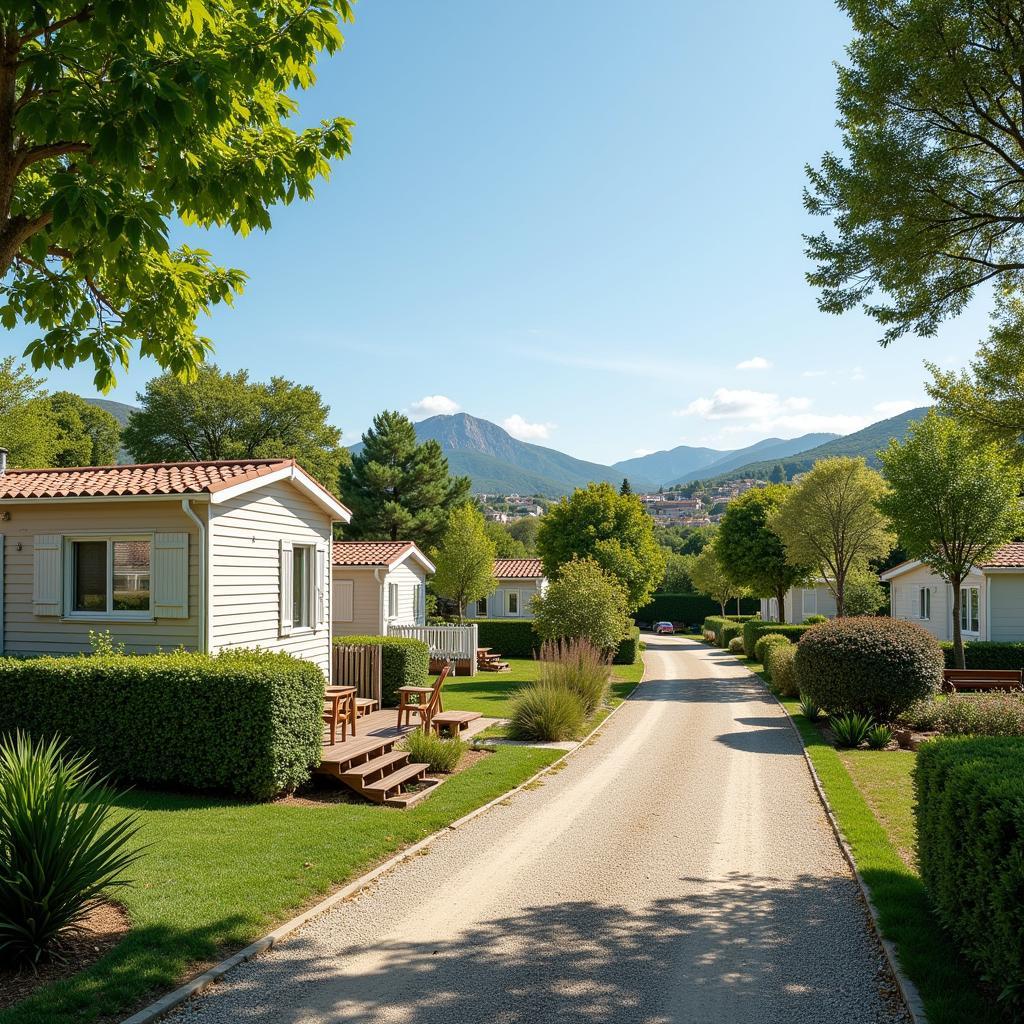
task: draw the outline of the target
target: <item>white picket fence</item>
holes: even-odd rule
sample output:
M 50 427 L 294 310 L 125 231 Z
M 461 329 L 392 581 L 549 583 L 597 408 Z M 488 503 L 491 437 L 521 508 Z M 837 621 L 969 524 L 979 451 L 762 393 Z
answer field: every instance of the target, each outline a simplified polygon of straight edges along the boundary
M 432 658 L 442 658 L 468 662 L 470 674 L 475 676 L 477 663 L 476 654 L 478 646 L 478 626 L 474 624 L 460 626 L 454 625 L 431 625 L 423 626 L 388 624 L 388 635 L 392 636 L 419 639 L 427 644 Z

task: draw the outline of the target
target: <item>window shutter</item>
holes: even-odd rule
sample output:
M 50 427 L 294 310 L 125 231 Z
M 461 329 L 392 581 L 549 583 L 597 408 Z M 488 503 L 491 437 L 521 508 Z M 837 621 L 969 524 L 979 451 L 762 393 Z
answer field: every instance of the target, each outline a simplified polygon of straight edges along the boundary
M 315 592 L 316 628 L 320 629 L 328 624 L 328 596 L 326 588 L 328 584 L 326 580 L 326 548 L 322 545 L 318 545 L 316 549 L 315 566 Z
M 189 560 L 188 533 L 158 533 L 154 535 L 151 570 L 151 584 L 153 592 L 152 609 L 154 617 L 179 618 L 188 618 Z
M 63 611 L 63 572 L 62 539 L 61 535 L 36 535 L 33 541 L 33 614 L 40 616 L 60 616 Z
M 334 621 L 348 623 L 353 621 L 354 615 L 353 603 L 354 591 L 354 582 L 350 580 L 339 580 L 333 584 L 333 607 L 332 612 Z
M 291 542 L 281 539 L 280 544 L 280 592 L 279 596 L 280 610 L 279 632 L 281 636 L 286 636 L 291 633 L 293 622 L 293 597 L 292 592 L 293 562 L 293 547 Z

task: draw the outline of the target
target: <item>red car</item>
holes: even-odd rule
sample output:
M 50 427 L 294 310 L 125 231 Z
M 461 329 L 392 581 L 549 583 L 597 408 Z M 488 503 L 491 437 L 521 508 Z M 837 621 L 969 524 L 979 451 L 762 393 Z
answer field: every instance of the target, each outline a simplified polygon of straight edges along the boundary
M 674 627 L 672 622 L 666 621 L 661 621 L 653 623 L 652 630 L 656 635 L 674 635 Z

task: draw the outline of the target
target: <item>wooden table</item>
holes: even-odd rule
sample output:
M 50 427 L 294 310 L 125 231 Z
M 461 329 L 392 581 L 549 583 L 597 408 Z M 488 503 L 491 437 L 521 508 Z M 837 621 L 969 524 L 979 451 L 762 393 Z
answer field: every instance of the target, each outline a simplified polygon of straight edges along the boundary
M 337 717 L 341 704 L 345 705 L 344 716 L 352 736 L 356 736 L 356 705 L 355 701 L 357 690 L 355 686 L 346 685 L 344 686 L 326 686 L 325 691 L 325 699 L 332 701 L 334 708 L 335 717 Z

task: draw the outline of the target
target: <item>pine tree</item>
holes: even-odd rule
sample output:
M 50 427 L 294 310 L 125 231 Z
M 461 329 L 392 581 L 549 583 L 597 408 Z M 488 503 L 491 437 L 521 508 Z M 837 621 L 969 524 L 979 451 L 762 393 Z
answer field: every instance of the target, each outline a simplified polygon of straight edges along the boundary
M 352 523 L 345 527 L 345 536 L 352 539 L 371 539 L 412 540 L 422 547 L 434 546 L 444 530 L 450 510 L 468 499 L 470 489 L 469 477 L 450 477 L 447 461 L 438 442 L 434 440 L 418 443 L 414 426 L 408 418 L 395 411 L 385 411 L 374 418 L 373 425 L 362 437 L 363 448 L 352 457 L 351 465 L 342 468 L 340 479 L 342 499 L 353 513 Z
M 630 482 L 628 478 L 624 478 L 621 484 L 619 493 L 622 495 L 629 495 L 633 493 L 632 488 Z
M 769 477 L 770 482 L 775 484 L 786 483 L 786 474 L 785 469 L 782 463 L 776 463 L 771 470 Z

